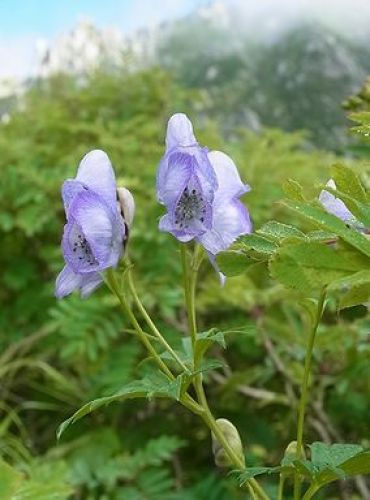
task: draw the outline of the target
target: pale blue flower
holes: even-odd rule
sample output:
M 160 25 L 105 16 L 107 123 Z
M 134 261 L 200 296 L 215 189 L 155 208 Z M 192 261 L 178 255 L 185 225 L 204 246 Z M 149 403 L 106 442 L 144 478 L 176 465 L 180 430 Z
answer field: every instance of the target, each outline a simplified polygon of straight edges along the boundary
M 242 182 L 236 167 L 232 160 L 224 153 L 216 151 L 209 152 L 209 150 L 199 145 L 194 135 L 191 122 L 185 115 L 180 113 L 172 116 L 168 123 L 166 142 L 166 150 L 158 168 L 157 179 L 157 195 L 159 202 L 166 206 L 167 212 L 160 220 L 159 228 L 172 234 L 181 242 L 186 242 L 194 239 L 204 247 L 213 261 L 216 254 L 226 249 L 241 235 L 251 233 L 252 227 L 248 210 L 238 198 L 250 190 L 249 186 Z
M 352 225 L 358 225 L 359 223 L 356 218 L 341 199 L 337 198 L 334 194 L 325 190 L 322 190 L 319 196 L 319 200 L 327 212 L 337 217 L 346 223 Z M 325 185 L 334 190 L 336 189 L 336 185 L 334 180 L 330 179 Z
M 63 297 L 79 289 L 82 297 L 87 296 L 101 284 L 103 280 L 101 273 L 106 269 L 117 265 L 123 251 L 123 243 L 126 233 L 125 224 L 117 200 L 117 192 L 114 172 L 109 158 L 103 151 L 95 150 L 87 154 L 82 160 L 79 166 L 76 178 L 65 181 L 62 188 L 62 194 L 67 222 L 64 228 L 62 243 L 63 254 L 66 264 L 57 279 L 55 293 L 58 298 Z

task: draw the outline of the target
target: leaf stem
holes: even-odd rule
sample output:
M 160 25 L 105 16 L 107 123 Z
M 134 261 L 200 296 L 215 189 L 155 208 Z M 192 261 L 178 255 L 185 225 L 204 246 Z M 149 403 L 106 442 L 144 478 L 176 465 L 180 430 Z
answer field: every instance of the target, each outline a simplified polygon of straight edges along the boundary
M 302 456 L 303 438 L 303 434 L 305 411 L 308 398 L 308 384 L 312 363 L 313 351 L 317 330 L 324 310 L 326 294 L 326 289 L 323 289 L 318 300 L 315 319 L 312 326 L 309 336 L 305 360 L 303 378 L 301 388 L 301 396 L 298 410 L 297 429 L 297 447 L 296 458 L 299 460 Z M 296 470 L 294 481 L 294 500 L 300 500 L 301 494 L 301 479 L 300 475 Z

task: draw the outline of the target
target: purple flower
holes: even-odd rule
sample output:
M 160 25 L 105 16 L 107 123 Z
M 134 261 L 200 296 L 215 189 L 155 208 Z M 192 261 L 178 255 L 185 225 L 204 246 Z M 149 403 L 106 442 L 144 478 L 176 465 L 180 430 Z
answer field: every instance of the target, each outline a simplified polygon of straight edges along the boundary
M 75 179 L 69 179 L 64 182 L 62 189 L 62 195 L 67 222 L 64 228 L 62 243 L 63 254 L 66 264 L 57 278 L 55 294 L 59 299 L 76 290 L 80 290 L 82 297 L 86 297 L 103 282 L 101 272 L 107 268 L 116 266 L 121 256 L 126 233 L 125 224 L 117 202 L 116 186 L 114 172 L 109 158 L 103 151 L 95 150 L 89 153 L 82 159 Z
M 180 113 L 172 116 L 168 123 L 166 142 L 166 151 L 160 163 L 157 175 L 157 195 L 159 202 L 166 206 L 167 212 L 160 220 L 159 228 L 172 234 L 181 242 L 186 242 L 194 239 L 206 249 L 212 261 L 217 253 L 228 248 L 240 235 L 251 232 L 252 226 L 248 211 L 238 198 L 251 189 L 242 182 L 236 167 L 232 160 L 225 154 L 217 151 L 209 152 L 207 148 L 201 147 L 196 140 L 191 123 L 186 115 Z
M 352 214 L 342 200 L 336 197 L 331 193 L 325 190 L 322 190 L 319 196 L 319 200 L 327 212 L 337 217 L 346 223 L 351 225 L 358 224 L 356 217 Z M 327 182 L 326 186 L 334 190 L 336 189 L 335 180 L 331 179 Z

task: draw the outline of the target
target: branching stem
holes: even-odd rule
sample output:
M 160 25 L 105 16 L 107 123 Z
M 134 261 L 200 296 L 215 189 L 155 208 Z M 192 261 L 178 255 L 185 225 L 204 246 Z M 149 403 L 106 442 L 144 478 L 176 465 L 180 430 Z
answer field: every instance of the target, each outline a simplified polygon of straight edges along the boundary
M 152 333 L 158 340 L 162 345 L 166 351 L 170 354 L 177 363 L 182 370 L 189 373 L 188 367 L 184 364 L 176 353 L 168 343 L 159 331 L 146 310 L 139 297 L 137 293 L 135 285 L 132 276 L 131 269 L 128 269 L 126 274 L 127 276 L 127 282 L 135 303 L 147 324 Z
M 297 427 L 297 447 L 296 458 L 298 459 L 302 458 L 303 442 L 303 434 L 305 411 L 308 398 L 308 383 L 311 370 L 314 344 L 315 343 L 316 333 L 324 310 L 326 294 L 326 289 L 324 289 L 320 295 L 317 305 L 316 313 L 309 336 L 305 360 L 303 377 L 301 389 L 301 396 L 298 410 Z M 300 500 L 301 494 L 301 479 L 300 475 L 296 470 L 294 481 L 294 500 Z
M 122 309 L 127 316 L 135 330 L 140 340 L 163 373 L 171 380 L 175 380 L 175 377 L 171 371 L 165 363 L 160 357 L 143 330 L 142 329 L 133 312 L 127 300 L 126 293 L 122 290 L 118 281 L 114 270 L 110 269 L 107 272 L 106 281 L 107 285 L 118 300 Z M 203 414 L 204 410 L 189 394 L 185 393 L 180 400 L 181 403 L 195 414 L 199 415 Z

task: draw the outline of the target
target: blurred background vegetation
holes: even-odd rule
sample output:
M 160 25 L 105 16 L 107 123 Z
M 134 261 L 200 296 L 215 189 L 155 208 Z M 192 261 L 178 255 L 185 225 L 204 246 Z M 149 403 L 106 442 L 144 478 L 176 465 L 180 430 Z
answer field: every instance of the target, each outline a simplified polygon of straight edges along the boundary
M 168 26 L 151 61 L 145 64 L 126 50 L 118 64 L 103 59 L 93 71 L 55 73 L 29 81 L 24 93 L 0 99 L 0 267 L 0 454 L 3 460 L 0 498 L 41 500 L 58 499 L 201 499 L 221 500 L 242 498 L 232 479 L 214 468 L 208 431 L 182 408 L 166 401 L 128 402 L 95 412 L 72 427 L 57 445 L 55 434 L 57 426 L 84 402 L 110 393 L 136 374 L 145 355 L 113 299 L 104 287 L 85 301 L 76 296 L 57 302 L 53 294 L 54 280 L 63 263 L 59 245 L 65 220 L 59 191 L 64 178 L 73 177 L 81 157 L 90 149 L 101 148 L 110 154 L 120 184 L 129 188 L 135 195 L 137 210 L 130 246 L 142 299 L 168 339 L 178 346 L 186 330 L 178 247 L 170 235 L 159 233 L 157 223 L 162 211 L 155 198 L 155 171 L 162 153 L 166 122 L 171 114 L 180 110 L 190 115 L 201 143 L 230 154 L 253 191 L 244 198 L 256 228 L 271 219 L 306 227 L 280 204 L 283 181 L 294 177 L 309 191 L 329 177 L 327 167 L 340 158 L 366 177 L 370 151 L 363 139 L 350 136 L 343 102 L 348 109 L 369 110 L 370 87 L 362 86 L 370 69 L 369 47 L 351 43 L 333 31 L 309 23 L 291 28 L 271 44 L 241 43 L 222 28 L 193 16 Z M 280 460 L 286 446 L 294 438 L 297 388 L 302 376 L 307 319 L 294 294 L 271 281 L 263 265 L 221 287 L 213 270 L 204 265 L 198 291 L 198 311 L 201 331 L 214 326 L 226 329 L 249 327 L 246 334 L 231 336 L 226 351 L 214 349 L 213 355 L 226 365 L 206 377 L 206 388 L 215 416 L 231 419 L 241 432 L 249 465 L 273 464 Z M 307 441 L 345 441 L 370 446 L 370 383 L 369 316 L 365 305 L 336 313 L 334 309 L 325 314 L 315 354 L 315 379 L 307 421 Z M 365 478 L 330 489 L 321 498 L 370 498 Z

